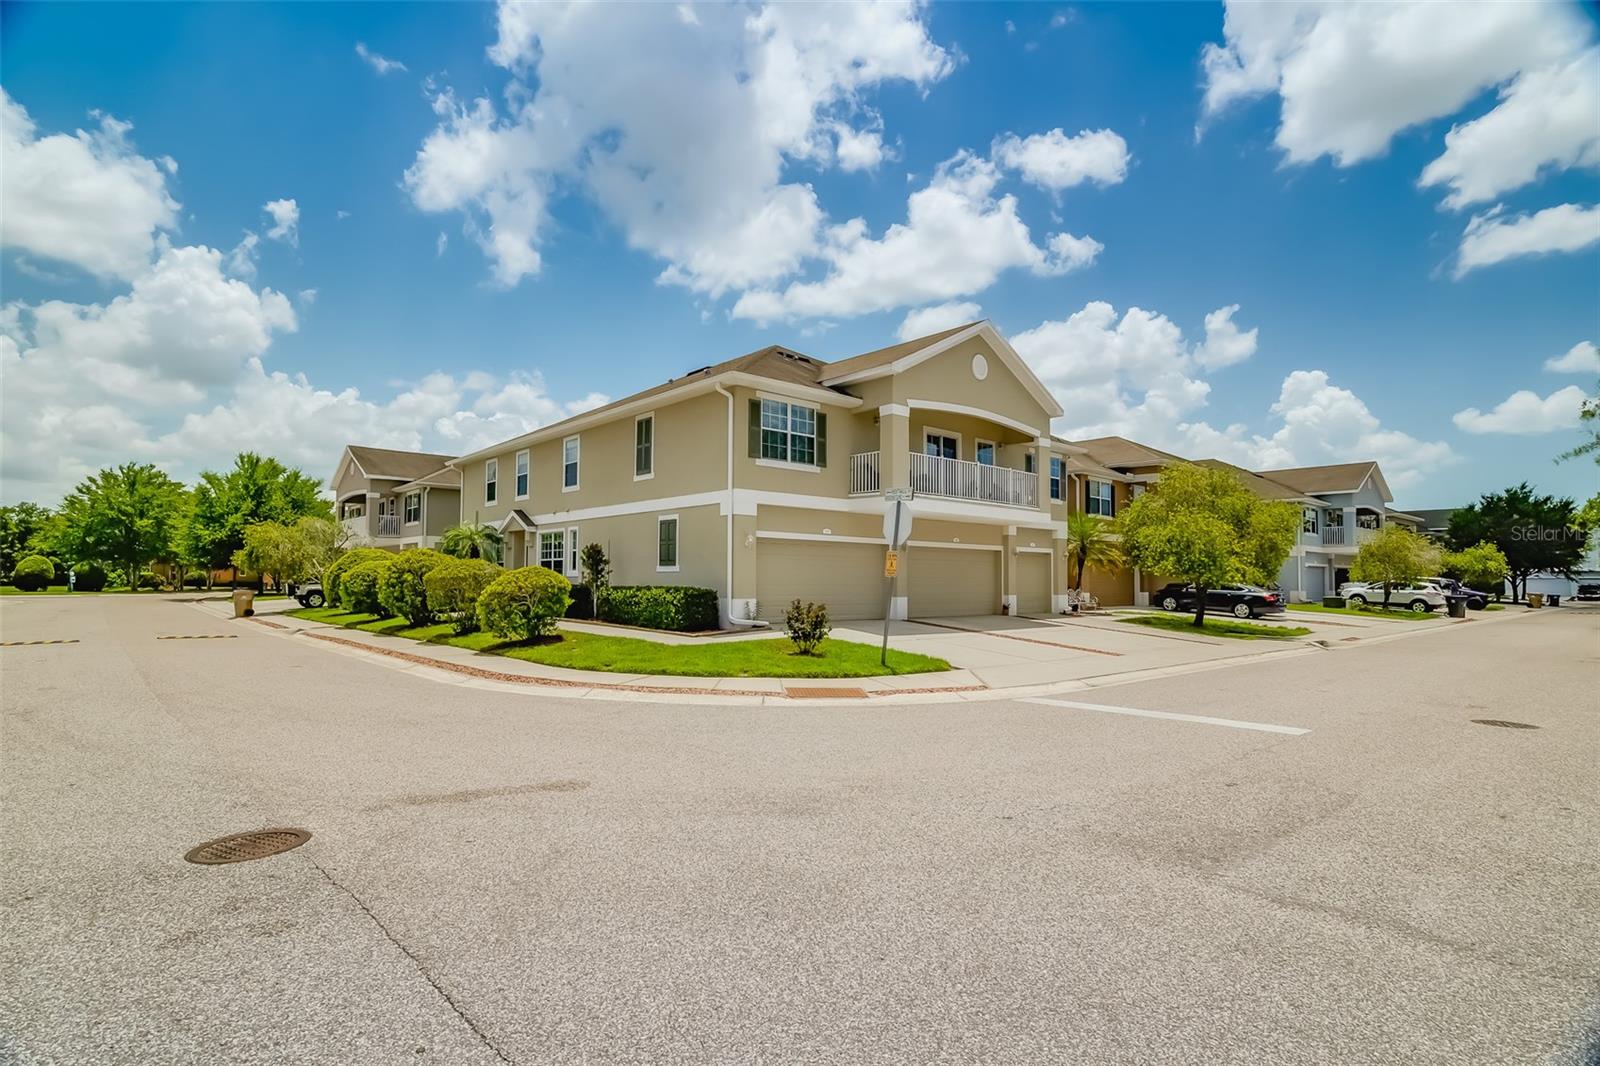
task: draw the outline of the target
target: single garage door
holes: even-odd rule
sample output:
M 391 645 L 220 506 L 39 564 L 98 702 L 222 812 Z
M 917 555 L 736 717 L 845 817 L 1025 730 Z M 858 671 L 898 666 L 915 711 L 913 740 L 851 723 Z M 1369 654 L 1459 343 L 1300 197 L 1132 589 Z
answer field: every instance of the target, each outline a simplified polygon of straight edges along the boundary
M 762 539 L 758 543 L 757 576 L 758 617 L 770 621 L 781 621 L 790 603 L 794 600 L 825 603 L 833 620 L 882 618 L 884 612 L 885 580 L 882 572 L 884 547 L 868 544 Z
M 1304 571 L 1305 592 L 1309 602 L 1319 604 L 1326 594 L 1326 584 L 1327 566 L 1311 566 L 1307 565 Z
M 1018 552 L 1014 555 L 1016 579 L 1014 585 L 1017 596 L 1017 609 L 1020 614 L 1037 616 L 1050 614 L 1051 595 L 1050 576 L 1051 555 L 1035 552 Z
M 1000 599 L 1000 552 L 986 550 L 913 547 L 908 556 L 909 591 L 908 613 L 911 618 L 924 618 L 998 614 Z

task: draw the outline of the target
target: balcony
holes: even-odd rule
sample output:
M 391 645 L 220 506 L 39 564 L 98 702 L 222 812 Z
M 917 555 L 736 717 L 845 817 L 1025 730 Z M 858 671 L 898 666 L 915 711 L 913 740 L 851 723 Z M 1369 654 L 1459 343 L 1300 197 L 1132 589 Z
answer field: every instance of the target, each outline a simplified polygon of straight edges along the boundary
M 401 524 L 399 515 L 381 515 L 370 517 L 364 514 L 356 514 L 344 518 L 341 522 L 342 529 L 357 542 L 369 542 L 374 538 L 399 538 L 401 530 Z
M 910 453 L 910 488 L 918 495 L 1034 509 L 1038 508 L 1038 478 L 1036 474 L 1011 468 L 917 453 Z M 881 491 L 880 452 L 857 453 L 850 457 L 850 495 L 873 495 Z
M 1379 530 L 1365 527 L 1323 526 L 1321 540 L 1322 546 L 1358 546 L 1365 543 L 1378 534 Z

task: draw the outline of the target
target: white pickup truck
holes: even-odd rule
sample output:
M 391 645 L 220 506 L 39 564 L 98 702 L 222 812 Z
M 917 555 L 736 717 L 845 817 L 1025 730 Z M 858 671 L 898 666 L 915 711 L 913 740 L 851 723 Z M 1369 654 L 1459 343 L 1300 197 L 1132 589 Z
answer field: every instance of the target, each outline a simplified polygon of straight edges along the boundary
M 1390 588 L 1389 601 L 1391 606 L 1404 606 L 1413 611 L 1426 612 L 1447 606 L 1448 598 L 1443 589 L 1429 582 L 1423 581 L 1408 585 L 1395 585 Z M 1384 591 L 1381 583 L 1366 583 L 1352 582 L 1339 586 L 1338 594 L 1354 605 L 1363 606 L 1370 603 L 1380 605 L 1384 602 Z

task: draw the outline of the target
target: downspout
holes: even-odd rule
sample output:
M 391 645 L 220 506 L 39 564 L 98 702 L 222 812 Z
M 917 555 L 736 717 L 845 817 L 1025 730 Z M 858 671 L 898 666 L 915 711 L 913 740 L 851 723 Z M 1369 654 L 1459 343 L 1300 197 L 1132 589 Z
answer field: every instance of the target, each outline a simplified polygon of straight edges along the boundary
M 715 391 L 727 399 L 726 466 L 726 490 L 725 507 L 726 515 L 725 538 L 725 582 L 728 622 L 731 627 L 768 628 L 766 621 L 735 618 L 733 610 L 734 502 L 734 447 L 735 397 L 719 382 L 715 387 Z

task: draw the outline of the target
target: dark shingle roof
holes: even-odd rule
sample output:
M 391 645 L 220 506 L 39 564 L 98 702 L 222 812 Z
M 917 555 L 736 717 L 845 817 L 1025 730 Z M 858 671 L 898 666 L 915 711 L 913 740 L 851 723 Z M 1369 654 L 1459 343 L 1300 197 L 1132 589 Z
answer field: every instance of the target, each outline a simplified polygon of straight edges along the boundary
M 1376 465 L 1375 461 L 1360 462 L 1260 471 L 1261 475 L 1288 485 L 1305 493 L 1314 495 L 1329 492 L 1351 492 L 1359 488 Z
M 355 445 L 350 445 L 348 450 L 368 477 L 410 481 L 424 477 L 437 471 L 454 457 L 448 455 L 397 450 Z

